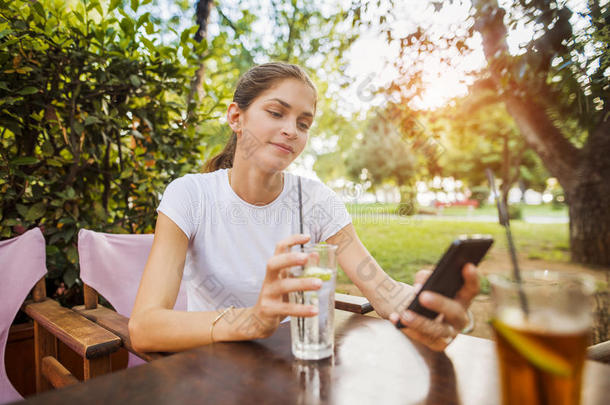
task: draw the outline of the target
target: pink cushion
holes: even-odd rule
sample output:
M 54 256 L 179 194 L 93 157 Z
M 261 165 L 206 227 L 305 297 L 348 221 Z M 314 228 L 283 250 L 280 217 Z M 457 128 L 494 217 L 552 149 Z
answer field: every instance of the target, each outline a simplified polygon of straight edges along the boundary
M 46 261 L 45 240 L 39 228 L 34 228 L 17 237 L 8 240 L 0 241 L 0 270 L 1 274 L 0 291 L 1 302 L 0 309 L 0 404 L 21 399 L 21 395 L 14 389 L 7 376 L 5 368 L 5 350 L 10 326 L 23 302 L 32 288 L 47 272 Z
M 85 229 L 80 229 L 78 237 L 78 247 L 80 267 L 80 277 L 82 281 L 94 289 L 110 302 L 117 312 L 125 316 L 130 317 L 134 304 L 141 277 L 151 249 L 154 236 L 153 234 L 138 235 L 134 234 L 112 234 L 96 232 Z M 186 290 L 182 284 L 174 309 L 186 311 Z M 130 356 L 129 367 L 144 362 L 134 356 Z

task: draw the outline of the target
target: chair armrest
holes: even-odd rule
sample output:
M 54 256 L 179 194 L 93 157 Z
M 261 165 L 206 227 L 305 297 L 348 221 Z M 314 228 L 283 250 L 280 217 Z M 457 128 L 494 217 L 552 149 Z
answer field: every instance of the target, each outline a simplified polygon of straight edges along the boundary
M 362 314 L 365 314 L 374 310 L 374 309 L 365 297 L 343 294 L 339 293 L 335 293 L 335 308 L 341 310 Z
M 62 307 L 59 303 L 51 299 L 46 299 L 39 302 L 26 302 L 24 305 L 24 310 L 26 314 L 36 321 L 46 330 L 73 350 L 83 358 L 91 359 L 100 357 L 111 354 L 119 348 L 121 343 L 120 338 L 78 314 L 70 309 Z
M 608 364 L 610 363 L 610 340 L 603 342 L 591 346 L 587 348 L 587 355 L 588 359 Z
M 131 341 L 128 329 L 128 323 L 129 319 L 113 310 L 99 305 L 94 309 L 86 309 L 84 305 L 72 307 L 74 311 L 80 314 L 89 320 L 106 329 L 121 339 L 122 344 L 128 351 L 149 362 L 156 359 L 164 357 L 169 354 L 156 352 L 139 352 L 134 350 Z

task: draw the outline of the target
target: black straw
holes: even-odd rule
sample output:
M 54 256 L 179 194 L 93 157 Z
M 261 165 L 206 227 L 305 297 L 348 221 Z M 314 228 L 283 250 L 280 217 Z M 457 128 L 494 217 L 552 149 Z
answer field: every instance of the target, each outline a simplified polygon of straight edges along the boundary
M 298 191 L 299 213 L 299 228 L 300 234 L 303 234 L 303 219 L 302 212 L 301 179 L 298 175 Z M 297 320 L 298 328 L 300 336 L 300 341 L 303 342 L 304 340 L 304 317 L 298 317 Z M 304 295 L 303 291 L 299 291 L 298 296 L 300 300 L 299 304 L 304 304 Z M 300 243 L 301 252 L 305 251 L 304 250 L 304 245 Z M 301 266 L 301 269 L 304 273 L 304 266 Z
M 299 212 L 299 230 L 302 235 L 303 231 L 303 226 L 302 207 L 302 198 L 301 193 L 302 195 L 301 188 L 301 179 L 299 175 L 298 180 L 298 192 Z M 305 250 L 303 244 L 300 244 L 301 248 L 301 251 Z
M 517 283 L 521 306 L 526 317 L 528 316 L 529 310 L 526 297 L 523 290 L 521 276 L 516 253 L 516 249 L 513 240 L 510 228 L 509 217 L 506 205 L 504 203 L 503 199 L 500 198 L 495 187 L 495 184 L 493 172 L 487 167 L 486 172 L 491 191 L 493 194 L 496 201 L 499 217 L 500 224 L 504 226 L 506 232 L 513 269 L 513 276 Z

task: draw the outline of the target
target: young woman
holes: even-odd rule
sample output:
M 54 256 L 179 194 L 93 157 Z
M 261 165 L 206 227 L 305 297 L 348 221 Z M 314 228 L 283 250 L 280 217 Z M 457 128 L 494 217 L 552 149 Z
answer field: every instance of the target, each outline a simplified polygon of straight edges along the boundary
M 153 246 L 146 265 L 129 325 L 133 346 L 140 351 L 178 351 L 219 341 L 248 340 L 270 336 L 286 316 L 315 316 L 315 307 L 289 303 L 285 298 L 290 291 L 320 289 L 321 280 L 314 278 L 284 278 L 282 270 L 305 263 L 305 256 L 295 246 L 323 241 L 338 245 L 338 262 L 347 275 L 369 300 L 379 315 L 395 323 L 400 319 L 407 326 L 402 333 L 436 350 L 443 350 L 468 322 L 466 309 L 479 290 L 475 266 L 467 265 L 462 269 L 466 283 L 454 300 L 432 293 L 421 294 L 422 305 L 443 314 L 433 321 L 404 310 L 415 288 L 390 278 L 372 257 L 358 238 L 344 205 L 332 190 L 319 182 L 301 178 L 304 234 L 299 233 L 298 177 L 284 171 L 305 147 L 316 109 L 317 96 L 315 86 L 299 66 L 280 63 L 269 63 L 252 68 L 238 82 L 232 103 L 228 106 L 227 121 L 233 133 L 224 150 L 206 165 L 207 173 L 187 175 L 174 181 L 167 187 L 159 207 Z M 187 290 L 188 312 L 173 310 L 182 280 Z M 416 286 L 424 281 L 429 274 L 423 270 L 416 275 Z

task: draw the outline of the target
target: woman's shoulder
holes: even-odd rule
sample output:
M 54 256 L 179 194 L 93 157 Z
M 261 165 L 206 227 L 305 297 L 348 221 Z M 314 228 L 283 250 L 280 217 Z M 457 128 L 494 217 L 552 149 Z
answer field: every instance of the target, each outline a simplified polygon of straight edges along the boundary
M 215 182 L 219 182 L 219 180 L 225 176 L 226 169 L 220 169 L 213 172 L 201 173 L 192 173 L 186 174 L 173 180 L 170 184 L 193 185 L 200 185 L 207 184 Z
M 192 173 L 184 175 L 175 179 L 168 184 L 166 191 L 175 192 L 181 192 L 191 194 L 199 194 L 206 191 L 214 189 L 221 186 L 221 182 L 226 176 L 225 169 L 221 169 L 213 172 L 203 173 Z

